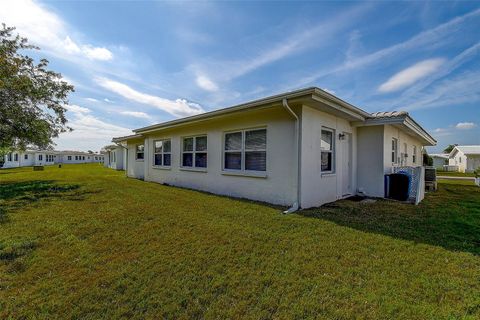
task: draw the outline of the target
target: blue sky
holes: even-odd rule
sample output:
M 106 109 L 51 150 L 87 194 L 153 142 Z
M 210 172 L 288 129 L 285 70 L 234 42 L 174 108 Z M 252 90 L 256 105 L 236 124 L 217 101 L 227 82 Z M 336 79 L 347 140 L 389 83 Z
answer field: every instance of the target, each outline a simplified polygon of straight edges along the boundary
M 42 48 L 40 55 L 49 58 L 51 68 L 59 72 L 77 88 L 71 96 L 67 115 L 74 132 L 62 135 L 57 141 L 57 149 L 97 150 L 108 143 L 112 136 L 129 134 L 131 129 L 215 109 L 290 90 L 312 86 L 320 87 L 369 112 L 396 110 L 406 110 L 438 140 L 438 147 L 430 148 L 431 152 L 441 151 L 448 143 L 480 144 L 480 2 L 170 2 L 81 2 L 65 1 L 45 2 L 16 0 L 1 3 L 0 21 L 17 27 L 17 31 Z

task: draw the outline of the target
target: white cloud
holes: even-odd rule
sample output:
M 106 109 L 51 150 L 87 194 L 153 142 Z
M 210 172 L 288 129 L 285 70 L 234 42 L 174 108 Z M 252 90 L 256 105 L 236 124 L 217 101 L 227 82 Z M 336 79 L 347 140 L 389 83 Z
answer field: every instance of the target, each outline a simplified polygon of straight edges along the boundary
M 446 128 L 437 128 L 433 130 L 434 134 L 434 135 L 436 138 L 448 136 L 452 135 L 452 133 L 450 129 Z
M 82 50 L 88 59 L 97 60 L 107 61 L 113 59 L 113 55 L 112 52 L 107 49 L 103 47 L 93 47 L 89 45 L 87 45 L 82 47 Z
M 91 111 L 91 110 L 85 107 L 83 107 L 76 105 L 66 105 L 65 107 L 67 110 L 72 112 L 76 114 L 83 114 L 90 113 Z
M 243 59 L 219 61 L 217 60 L 206 61 L 203 65 L 197 64 L 190 66 L 197 74 L 199 70 L 205 76 L 208 74 L 208 80 L 213 78 L 216 82 L 223 81 L 228 81 L 252 72 L 257 69 L 285 58 L 291 55 L 298 54 L 307 49 L 316 46 L 328 45 L 328 39 L 333 37 L 353 23 L 373 6 L 370 4 L 362 4 L 348 10 L 344 10 L 330 19 L 322 21 L 313 26 L 303 27 L 300 32 L 291 33 L 289 36 L 283 38 L 275 43 L 269 43 L 260 48 L 254 48 L 254 52 L 248 57 Z M 209 75 L 207 70 L 215 70 L 215 73 Z
M 429 108 L 437 108 L 447 106 L 458 106 L 464 104 L 476 103 L 480 102 L 480 86 L 478 86 L 478 79 L 480 79 L 480 71 L 468 71 L 460 74 L 452 78 L 446 79 L 431 86 L 428 90 L 424 90 L 401 101 L 399 105 L 403 105 L 402 110 L 410 111 L 415 110 Z
M 440 58 L 436 59 L 430 59 L 422 61 L 411 66 L 401 71 L 394 75 L 379 87 L 379 91 L 384 93 L 396 91 L 404 88 L 433 73 L 446 61 Z
M 94 98 L 85 98 L 85 100 L 92 102 L 98 102 L 100 101 Z
M 73 42 L 69 36 L 67 36 L 64 41 L 64 49 L 69 53 L 77 54 L 81 52 L 81 50 L 75 42 Z
M 461 29 L 461 25 L 474 18 L 480 15 L 480 8 L 464 15 L 455 17 L 447 22 L 439 25 L 431 29 L 421 32 L 405 41 L 360 57 L 349 59 L 341 65 L 329 70 L 323 70 L 302 79 L 295 79 L 295 86 L 300 86 L 308 84 L 322 78 L 336 73 L 348 71 L 375 63 L 379 63 L 389 57 L 420 47 L 430 45 L 434 45 L 438 46 L 443 43 L 444 44 L 451 40 L 450 36 Z
M 213 92 L 218 91 L 219 88 L 218 87 L 216 83 L 215 83 L 205 75 L 197 75 L 196 80 L 197 85 L 204 90 Z
M 103 100 L 108 103 L 112 103 L 114 102 L 108 99 L 109 98 L 104 98 Z
M 66 106 L 73 114 L 69 120 L 68 125 L 74 130 L 71 132 L 62 133 L 55 141 L 57 144 L 57 149 L 80 150 L 99 150 L 104 146 L 111 143 L 111 139 L 115 137 L 128 135 L 132 133 L 130 129 L 115 125 L 102 120 L 92 115 L 89 109 L 87 108 L 75 105 Z
M 97 78 L 96 81 L 102 87 L 132 101 L 152 106 L 178 117 L 190 116 L 204 112 L 203 108 L 199 104 L 188 101 L 184 99 L 180 99 L 172 100 L 148 94 L 140 92 L 132 88 L 125 84 L 105 78 Z
M 467 130 L 475 128 L 477 125 L 475 123 L 471 122 L 461 122 L 457 124 L 456 124 L 455 128 L 463 130 Z
M 40 3 L 29 0 L 8 0 L 2 2 L 2 10 L 0 10 L 0 21 L 4 22 L 8 26 L 13 26 L 17 28 L 17 32 L 28 38 L 30 42 L 55 55 L 58 57 L 68 59 L 69 55 L 86 57 L 91 60 L 100 60 L 104 61 L 113 59 L 113 54 L 108 49 L 101 47 L 95 47 L 90 44 L 81 44 L 73 40 L 71 36 L 71 31 L 68 25 L 57 15 Z
M 151 117 L 147 114 L 143 112 L 133 111 L 120 111 L 119 113 L 123 115 L 130 116 L 137 118 L 150 119 Z

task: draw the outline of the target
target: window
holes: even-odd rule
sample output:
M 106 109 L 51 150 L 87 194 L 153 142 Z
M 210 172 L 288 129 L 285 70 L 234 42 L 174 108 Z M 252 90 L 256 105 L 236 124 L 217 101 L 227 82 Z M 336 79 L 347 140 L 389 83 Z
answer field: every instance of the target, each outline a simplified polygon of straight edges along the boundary
M 412 162 L 415 163 L 416 163 L 417 150 L 416 146 L 413 146 L 412 155 Z
M 141 145 L 136 145 L 136 160 L 143 160 L 144 158 L 144 146 L 143 144 Z
M 154 163 L 153 161 L 154 166 L 163 166 L 167 167 L 171 166 L 171 141 L 170 139 L 166 139 L 164 140 L 160 140 L 154 141 L 153 151 L 154 153 Z
M 463 158 L 459 157 L 459 163 L 462 163 L 462 159 Z
M 198 136 L 196 137 L 191 137 L 183 138 L 182 147 L 182 161 L 181 166 L 184 167 L 207 168 L 207 136 Z
M 267 129 L 256 129 L 227 133 L 225 134 L 224 145 L 224 169 L 229 170 L 261 171 L 266 171 L 266 145 L 267 141 L 266 136 Z
M 82 160 L 85 160 L 85 156 L 82 156 Z
M 43 161 L 43 155 L 40 154 L 38 157 L 39 162 L 40 161 Z
M 68 160 L 72 160 L 72 156 L 68 156 L 68 158 L 67 156 Z
M 9 153 L 7 159 L 8 157 L 8 161 L 12 161 L 12 153 Z
M 14 161 L 18 161 L 18 153 L 15 153 L 14 156 Z
M 320 146 L 321 150 L 321 173 L 334 173 L 335 147 L 335 131 L 333 130 L 324 128 L 321 132 L 321 142 Z
M 396 138 L 392 138 L 392 152 L 391 150 L 392 163 L 397 163 L 398 147 L 398 140 Z
M 46 155 L 46 162 L 54 162 L 54 156 L 52 155 Z
M 28 160 L 28 154 L 25 154 L 24 157 L 25 160 Z

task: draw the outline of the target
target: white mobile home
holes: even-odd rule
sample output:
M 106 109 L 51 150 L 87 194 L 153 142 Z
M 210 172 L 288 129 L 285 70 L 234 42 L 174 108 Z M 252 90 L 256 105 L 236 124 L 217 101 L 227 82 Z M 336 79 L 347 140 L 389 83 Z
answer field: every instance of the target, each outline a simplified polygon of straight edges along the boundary
M 33 150 L 28 150 L 24 151 L 13 151 L 6 154 L 4 158 L 4 163 L 0 167 L 1 168 L 10 168 L 30 166 L 40 166 L 51 165 L 55 164 L 57 156 L 55 151 L 47 151 L 43 150 L 39 151 Z
M 132 136 L 113 138 L 114 142 L 126 148 L 125 166 L 127 175 L 135 178 L 232 196 L 291 206 L 292 210 L 299 207 L 308 208 L 360 193 L 369 196 L 384 197 L 384 175 L 393 172 L 395 167 L 406 166 L 418 167 L 422 165 L 421 153 L 423 146 L 436 144 L 435 140 L 405 112 L 398 112 L 370 114 L 318 88 L 307 88 L 258 100 L 228 108 L 137 129 Z
M 469 146 L 455 146 L 453 150 L 449 153 L 449 166 L 458 166 L 458 171 L 465 173 L 465 172 L 470 173 L 474 171 L 480 167 L 480 145 L 471 145 Z
M 13 151 L 6 154 L 4 158 L 4 163 L 0 164 L 0 168 L 10 168 L 32 166 L 41 166 L 66 163 L 64 164 L 89 163 L 98 163 L 103 162 L 103 156 L 96 153 L 92 153 L 73 151 L 36 150 L 28 150 L 24 151 Z
M 447 167 L 449 164 L 449 154 L 431 154 L 429 155 L 433 160 L 433 164 L 432 166 L 438 170 L 444 170 L 446 165 Z

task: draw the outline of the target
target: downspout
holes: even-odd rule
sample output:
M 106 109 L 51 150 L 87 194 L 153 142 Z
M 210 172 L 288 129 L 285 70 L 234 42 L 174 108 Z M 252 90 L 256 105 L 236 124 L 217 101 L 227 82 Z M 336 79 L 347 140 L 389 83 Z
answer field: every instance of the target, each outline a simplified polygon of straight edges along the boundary
M 300 136 L 299 132 L 300 126 L 300 121 L 298 117 L 292 110 L 288 104 L 287 100 L 285 97 L 282 101 L 283 106 L 295 119 L 295 142 L 294 140 L 295 147 L 294 147 L 296 155 L 295 164 L 294 164 L 296 175 L 295 173 L 296 183 L 296 200 L 290 208 L 283 212 L 285 214 L 293 213 L 299 209 L 299 202 L 301 197 L 300 174 L 301 174 L 300 167 L 300 141 L 299 143 Z

